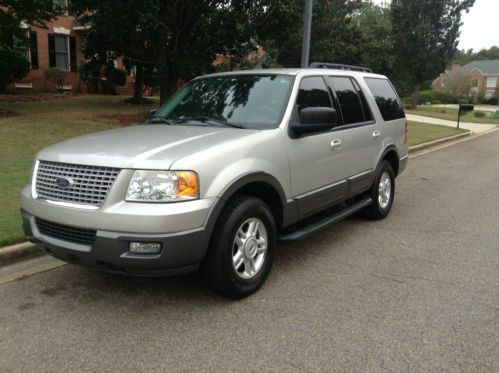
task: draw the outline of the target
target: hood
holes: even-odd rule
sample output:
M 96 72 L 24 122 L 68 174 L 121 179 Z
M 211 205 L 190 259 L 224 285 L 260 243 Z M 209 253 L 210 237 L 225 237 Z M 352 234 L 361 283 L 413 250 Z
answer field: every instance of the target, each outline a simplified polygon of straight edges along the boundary
M 44 149 L 38 153 L 37 159 L 58 162 L 121 168 L 152 169 L 169 169 L 173 162 L 188 155 L 217 146 L 224 142 L 239 139 L 260 131 L 220 127 L 153 124 L 120 128 L 79 137 L 56 144 Z

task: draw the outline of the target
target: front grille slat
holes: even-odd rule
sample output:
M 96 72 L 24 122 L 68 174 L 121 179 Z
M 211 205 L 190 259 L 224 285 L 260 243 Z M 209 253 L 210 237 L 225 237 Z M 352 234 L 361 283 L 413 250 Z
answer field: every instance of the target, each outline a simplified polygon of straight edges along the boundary
M 45 219 L 35 218 L 35 222 L 38 229 L 41 233 L 47 236 L 69 242 L 86 245 L 92 245 L 95 241 L 96 234 L 96 230 L 94 230 L 79 228 L 64 225 L 44 220 Z
M 62 163 L 40 160 L 38 166 L 35 183 L 37 193 L 39 198 L 55 201 L 89 205 L 97 207 L 101 206 L 106 198 L 120 171 L 120 169 L 115 168 Z M 56 182 L 59 177 L 67 177 L 72 179 L 74 184 L 66 189 L 59 187 Z

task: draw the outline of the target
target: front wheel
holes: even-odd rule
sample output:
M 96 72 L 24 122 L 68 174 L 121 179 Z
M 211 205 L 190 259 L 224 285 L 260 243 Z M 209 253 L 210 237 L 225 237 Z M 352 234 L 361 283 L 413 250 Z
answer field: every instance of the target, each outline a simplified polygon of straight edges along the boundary
M 382 161 L 372 186 L 368 194 L 372 199 L 373 203 L 364 210 L 367 216 L 373 219 L 378 220 L 385 218 L 390 212 L 393 203 L 395 190 L 395 178 L 393 169 L 388 161 Z
M 210 289 L 221 295 L 236 299 L 245 297 L 259 289 L 269 274 L 272 263 L 272 252 L 277 243 L 277 231 L 274 217 L 268 205 L 263 201 L 257 198 L 246 196 L 236 196 L 225 207 L 217 223 L 207 256 L 202 266 L 202 274 Z

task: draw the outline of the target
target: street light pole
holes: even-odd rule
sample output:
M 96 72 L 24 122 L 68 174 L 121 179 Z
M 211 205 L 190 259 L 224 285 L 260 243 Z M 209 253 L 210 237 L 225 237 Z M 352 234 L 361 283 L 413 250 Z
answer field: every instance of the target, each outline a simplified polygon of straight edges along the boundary
M 309 66 L 310 39 L 311 31 L 312 16 L 312 12 L 313 0 L 305 0 L 304 23 L 303 42 L 302 46 L 301 67 L 305 68 Z

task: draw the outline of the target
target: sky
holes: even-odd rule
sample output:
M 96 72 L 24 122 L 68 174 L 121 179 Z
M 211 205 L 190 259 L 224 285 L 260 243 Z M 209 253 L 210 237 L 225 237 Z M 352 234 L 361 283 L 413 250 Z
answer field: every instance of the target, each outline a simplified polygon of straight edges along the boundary
M 482 49 L 487 49 L 493 46 L 499 46 L 499 0 L 476 0 L 474 6 L 470 8 L 469 13 L 463 13 L 462 18 L 463 24 L 461 28 L 461 34 L 458 48 L 467 50 L 472 49 L 476 52 Z M 379 4 L 384 2 L 388 3 L 391 1 L 381 0 L 373 0 L 373 2 Z

